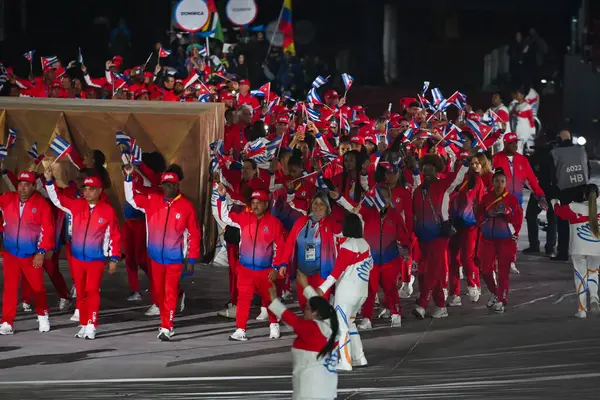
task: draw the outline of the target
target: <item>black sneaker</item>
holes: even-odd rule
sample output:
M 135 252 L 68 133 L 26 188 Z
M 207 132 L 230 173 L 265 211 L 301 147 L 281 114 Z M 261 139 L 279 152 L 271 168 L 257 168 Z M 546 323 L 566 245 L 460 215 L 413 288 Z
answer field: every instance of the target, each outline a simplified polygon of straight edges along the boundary
M 525 254 L 530 254 L 539 253 L 540 251 L 540 250 L 539 246 L 531 246 L 521 251 Z

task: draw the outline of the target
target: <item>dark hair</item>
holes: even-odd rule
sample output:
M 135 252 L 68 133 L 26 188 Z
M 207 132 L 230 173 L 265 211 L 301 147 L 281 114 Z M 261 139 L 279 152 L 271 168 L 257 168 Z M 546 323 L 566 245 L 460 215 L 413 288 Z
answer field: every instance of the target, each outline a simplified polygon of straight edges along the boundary
M 588 207 L 588 218 L 589 222 L 590 230 L 594 237 L 600 238 L 600 229 L 597 214 L 598 216 L 597 203 L 598 189 L 597 185 L 593 184 L 589 184 L 586 189 L 587 193 Z
M 182 168 L 177 164 L 172 164 L 164 171 L 166 172 L 175 173 L 178 177 L 180 182 L 181 181 L 184 179 L 184 176 Z
M 94 162 L 94 166 L 93 168 L 96 172 L 96 176 L 98 176 L 103 183 L 104 188 L 108 188 L 111 186 L 111 182 L 109 174 L 104 165 L 106 161 L 106 157 L 102 151 L 96 149 L 92 150 L 92 154 Z
M 363 238 L 363 228 L 361 220 L 359 216 L 352 213 L 348 213 L 344 218 L 342 222 L 342 233 L 344 237 L 355 238 Z
M 440 156 L 436 154 L 427 154 L 425 155 L 419 159 L 419 166 L 420 170 L 424 170 L 422 169 L 427 165 L 433 165 L 438 173 L 444 169 L 444 163 Z
M 336 312 L 333 306 L 325 298 L 318 296 L 314 296 L 309 299 L 308 303 L 312 311 L 317 313 L 322 320 L 330 319 L 330 323 L 332 332 L 325 346 L 320 351 L 317 356 L 317 360 L 326 355 L 330 355 L 334 350 L 336 348 L 335 343 L 339 328 L 339 324 Z
M 364 162 L 363 153 L 353 150 L 349 150 L 344 155 L 344 161 L 347 156 L 352 155 L 356 158 L 356 169 L 354 178 L 355 180 L 354 201 L 360 201 L 362 194 L 362 186 L 360 183 L 360 177 L 362 166 Z M 346 168 L 345 163 L 343 163 L 342 181 L 341 194 L 345 193 L 346 188 L 346 184 L 350 173 Z
M 506 177 L 506 175 L 503 169 L 504 168 L 496 168 L 493 174 L 493 175 L 492 179 L 496 177 L 497 176 L 502 176 Z
M 249 158 L 243 159 L 242 163 L 243 162 L 249 162 L 252 166 L 252 167 L 255 171 L 258 167 L 256 161 L 252 159 Z
M 339 144 L 341 145 L 343 143 L 351 143 L 350 140 L 350 136 L 346 135 L 347 136 L 341 136 L 339 140 Z
M 152 152 L 143 153 L 142 158 L 143 163 L 151 169 L 156 173 L 163 173 L 166 169 L 167 166 L 166 161 L 161 153 L 157 151 Z
M 473 134 L 470 131 L 464 130 L 460 133 L 466 138 L 469 139 L 472 144 L 475 144 L 475 138 Z
M 302 156 L 300 152 L 296 150 L 293 151 L 292 155 L 288 161 L 288 166 L 293 165 L 303 167 L 303 165 Z
M 253 141 L 259 138 L 267 136 L 267 132 L 265 128 L 265 122 L 260 120 L 255 122 L 251 125 L 249 134 L 248 135 L 248 139 L 249 141 Z

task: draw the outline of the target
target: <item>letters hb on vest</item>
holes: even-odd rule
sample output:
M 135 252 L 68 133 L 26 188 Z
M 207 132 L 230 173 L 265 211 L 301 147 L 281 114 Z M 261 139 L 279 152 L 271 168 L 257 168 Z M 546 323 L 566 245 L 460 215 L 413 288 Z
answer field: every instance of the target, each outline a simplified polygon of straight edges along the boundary
M 583 185 L 587 185 L 589 181 L 588 161 L 586 152 L 583 147 L 575 146 L 571 147 L 559 147 L 552 150 L 551 152 L 556 168 L 556 178 L 557 186 L 560 191 Z

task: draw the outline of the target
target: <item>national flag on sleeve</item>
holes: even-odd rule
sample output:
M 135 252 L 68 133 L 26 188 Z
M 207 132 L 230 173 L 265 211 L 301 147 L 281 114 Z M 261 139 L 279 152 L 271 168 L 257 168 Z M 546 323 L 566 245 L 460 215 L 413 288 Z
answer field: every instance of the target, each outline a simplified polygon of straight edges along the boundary
M 159 50 L 158 54 L 159 58 L 165 58 L 171 55 L 171 51 L 163 48 L 161 47 Z
M 50 145 L 50 149 L 52 153 L 55 157 L 57 161 L 63 157 L 63 156 L 68 155 L 72 148 L 71 144 L 60 136 L 56 136 Z
M 313 87 L 308 91 L 306 100 L 308 103 L 317 104 L 315 105 L 323 104 L 322 100 L 321 99 L 316 91 L 317 90 Z
M 23 54 L 24 57 L 31 63 L 32 63 L 35 52 L 35 50 L 31 50 Z
M 343 73 L 341 74 L 345 89 L 345 91 L 349 91 L 354 81 L 354 78 L 350 75 L 346 73 Z
M 425 95 L 429 88 L 430 84 L 430 82 L 428 81 L 424 81 L 423 87 L 421 93 L 422 96 L 426 96 Z
M 11 128 L 9 128 L 9 134 L 7 139 L 6 146 L 7 149 L 10 149 L 15 146 L 14 145 L 16 141 L 17 137 L 17 132 L 15 129 Z
M 468 118 L 466 123 L 469 128 L 470 128 L 474 135 L 475 139 L 483 150 L 487 150 L 487 148 L 484 144 L 483 139 L 484 141 L 484 138 L 482 130 L 482 124 L 480 122 L 469 119 Z
M 313 82 L 312 85 L 313 88 L 318 88 L 324 85 L 328 82 L 328 78 L 323 78 L 323 77 L 319 75 Z
M 41 62 L 42 70 L 43 70 L 47 67 L 49 67 L 57 63 L 58 63 L 59 60 L 57 56 L 50 56 L 46 57 L 42 56 L 41 58 Z
M 292 55 L 296 55 L 296 52 L 294 42 L 294 35 L 292 21 L 292 0 L 284 0 L 283 8 L 281 14 L 280 21 L 278 29 L 283 35 L 283 51 Z
M 437 107 L 444 99 L 440 89 L 438 88 L 434 88 L 433 90 L 432 88 L 433 105 Z

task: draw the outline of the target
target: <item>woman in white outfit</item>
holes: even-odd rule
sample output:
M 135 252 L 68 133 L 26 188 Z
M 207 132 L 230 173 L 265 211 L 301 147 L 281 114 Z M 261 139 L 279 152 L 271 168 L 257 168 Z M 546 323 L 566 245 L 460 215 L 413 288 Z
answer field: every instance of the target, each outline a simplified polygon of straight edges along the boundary
M 361 219 L 355 214 L 348 214 L 343 218 L 342 228 L 343 242 L 338 253 L 334 267 L 331 273 L 316 291 L 320 294 L 325 293 L 336 283 L 334 304 L 339 322 L 339 343 L 340 359 L 337 370 L 351 371 L 353 367 L 367 365 L 367 360 L 364 354 L 362 343 L 355 323 L 356 315 L 367 298 L 369 278 L 373 263 L 369 245 L 363 237 L 363 229 Z
M 303 311 L 304 318 L 299 317 L 288 309 L 277 297 L 277 290 L 274 284 L 269 290 L 271 302 L 268 309 L 286 323 L 292 327 L 297 335 L 292 347 L 293 367 L 293 400 L 334 400 L 337 396 L 337 386 L 338 378 L 336 368 L 338 357 L 336 338 L 336 334 L 338 330 L 338 320 L 335 311 L 328 301 L 318 296 L 315 290 L 309 285 L 305 275 L 298 271 L 297 276 L 298 283 L 303 287 L 303 294 L 308 300 L 307 305 Z
M 553 200 L 556 214 L 559 218 L 570 221 L 570 253 L 574 269 L 574 278 L 578 302 L 578 310 L 575 316 L 579 318 L 586 318 L 588 310 L 594 314 L 600 314 L 600 304 L 598 294 L 598 281 L 600 261 L 600 230 L 598 220 L 599 216 L 598 211 L 599 206 L 598 193 L 598 186 L 591 184 L 586 188 L 584 201 L 562 205 L 557 201 Z M 590 296 L 590 308 L 587 308 L 587 292 Z

